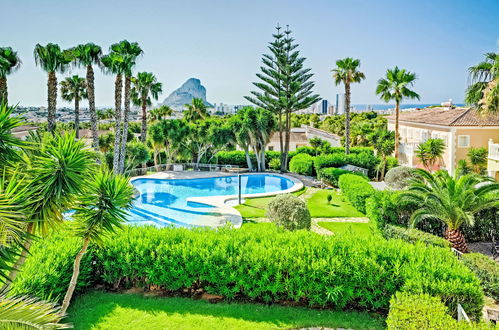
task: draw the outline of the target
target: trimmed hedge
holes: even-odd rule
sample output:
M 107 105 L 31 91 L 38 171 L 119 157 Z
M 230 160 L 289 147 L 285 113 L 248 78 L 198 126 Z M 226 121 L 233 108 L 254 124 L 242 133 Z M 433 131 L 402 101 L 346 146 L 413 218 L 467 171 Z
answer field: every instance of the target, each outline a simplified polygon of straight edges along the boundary
M 281 227 L 291 231 L 295 230 L 304 229 L 310 230 L 311 226 L 311 218 L 310 213 L 305 202 L 296 196 L 289 194 L 276 195 L 269 204 L 267 209 L 266 214 L 270 221 Z
M 342 193 L 359 212 L 366 213 L 366 199 L 373 195 L 375 191 L 374 189 L 365 178 L 357 175 L 351 174 L 344 174 L 339 177 L 339 187 Z
M 292 172 L 300 174 L 309 176 L 313 175 L 314 169 L 314 157 L 311 156 L 305 153 L 302 153 L 297 155 L 292 158 L 289 164 L 289 170 Z
M 214 163 L 221 165 L 235 165 L 243 167 L 247 167 L 247 163 L 246 159 L 245 152 L 241 150 L 234 150 L 232 151 L 221 151 L 217 152 L 214 158 Z M 266 159 L 265 160 L 267 168 L 271 160 L 280 157 L 280 152 L 276 151 L 266 151 L 265 154 Z M 257 162 L 254 153 L 250 151 L 250 156 L 253 166 L 256 167 Z
M 239 229 L 221 228 L 217 230 L 203 229 L 140 227 L 128 227 L 105 240 L 100 248 L 92 244 L 89 252 L 95 263 L 84 261 L 84 271 L 91 270 L 92 280 L 114 289 L 138 286 L 157 286 L 173 292 L 203 288 L 209 293 L 221 295 L 230 300 L 239 298 L 267 302 L 293 301 L 304 305 L 342 309 L 353 309 L 388 312 L 390 297 L 398 291 L 413 293 L 426 293 L 441 297 L 451 309 L 459 301 L 471 317 L 480 315 L 483 304 L 483 293 L 478 279 L 469 269 L 456 259 L 450 250 L 426 246 L 422 244 L 409 244 L 399 240 L 370 240 L 349 234 L 328 236 L 320 236 L 312 232 L 300 230 L 291 232 L 280 229 L 271 224 L 245 225 Z M 21 276 L 14 286 L 28 290 L 18 290 L 17 293 L 30 294 L 66 289 L 66 284 L 61 278 L 69 278 L 76 250 L 67 251 L 68 245 L 60 245 L 52 238 L 37 243 L 27 261 L 32 267 L 23 267 Z M 58 278 L 58 287 L 48 286 L 47 277 Z M 33 277 L 38 279 L 38 287 L 26 286 L 24 281 L 33 281 Z M 60 263 L 60 267 L 53 267 L 54 258 Z
M 443 238 L 427 233 L 417 229 L 401 227 L 387 224 L 383 229 L 382 233 L 385 238 L 390 239 L 400 239 L 410 243 L 415 243 L 420 242 L 429 245 L 446 248 L 451 248 L 451 243 Z
M 328 168 L 323 168 L 319 174 L 318 172 L 318 177 L 324 182 L 332 186 L 337 187 L 338 187 L 338 181 L 340 176 L 344 174 L 352 174 L 360 176 L 366 178 L 364 179 L 368 179 L 363 173 L 355 172 L 350 171 L 332 167 Z
M 488 257 L 480 253 L 470 253 L 466 254 L 463 254 L 461 258 L 462 262 L 470 269 L 473 271 L 480 280 L 483 288 L 486 295 L 498 301 L 499 301 L 499 264 Z
M 343 153 L 335 153 L 324 155 L 320 155 L 316 157 L 314 163 L 316 172 L 319 174 L 322 168 L 333 167 L 340 167 L 348 164 L 353 165 L 367 169 L 369 172 L 369 177 L 374 177 L 376 173 L 376 166 L 379 164 L 380 160 L 371 153 L 367 152 L 363 152 L 356 154 L 353 153 L 346 155 Z

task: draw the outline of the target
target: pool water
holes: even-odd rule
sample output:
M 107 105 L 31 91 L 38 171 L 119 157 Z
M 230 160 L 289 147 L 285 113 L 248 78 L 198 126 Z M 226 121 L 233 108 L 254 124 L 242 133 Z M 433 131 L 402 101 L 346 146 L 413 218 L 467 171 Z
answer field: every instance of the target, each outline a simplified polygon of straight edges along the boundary
M 187 179 L 164 179 L 142 178 L 136 179 L 131 182 L 140 194 L 134 202 L 128 216 L 128 223 L 135 225 L 149 224 L 160 227 L 167 226 L 187 227 L 208 226 L 213 226 L 214 217 L 220 217 L 215 208 L 209 205 L 186 201 L 190 197 L 223 196 L 238 194 L 238 176 L 226 176 L 222 177 Z M 295 184 L 292 180 L 277 175 L 265 174 L 256 174 L 252 175 L 241 175 L 241 194 L 248 194 L 278 192 L 291 188 Z

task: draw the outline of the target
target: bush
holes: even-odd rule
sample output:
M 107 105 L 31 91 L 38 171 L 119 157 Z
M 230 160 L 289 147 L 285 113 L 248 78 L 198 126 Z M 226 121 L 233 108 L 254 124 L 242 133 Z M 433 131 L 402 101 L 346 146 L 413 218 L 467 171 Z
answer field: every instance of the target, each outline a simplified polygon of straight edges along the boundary
M 360 176 L 366 178 L 364 179 L 369 179 L 362 173 L 349 171 L 332 167 L 328 168 L 323 168 L 319 174 L 318 172 L 318 177 L 324 182 L 332 186 L 337 187 L 338 187 L 338 181 L 340 176 L 344 174 L 352 174 Z
M 438 297 L 433 297 L 427 294 L 411 294 L 399 292 L 390 300 L 390 310 L 386 321 L 388 329 L 411 329 L 415 330 L 426 329 L 437 329 L 441 330 L 458 329 L 458 321 L 454 319 L 449 315 L 446 307 Z
M 234 165 L 242 167 L 247 167 L 247 163 L 246 159 L 245 152 L 241 150 L 236 150 L 232 151 L 219 151 L 214 158 L 216 159 L 217 163 L 217 164 L 224 165 Z M 251 156 L 252 163 L 256 164 L 256 159 L 253 153 L 250 153 L 250 158 Z
M 462 231 L 468 241 L 472 242 L 481 241 L 491 241 L 492 239 L 491 235 L 495 234 L 496 236 L 499 235 L 499 207 L 496 207 L 484 210 L 479 212 L 474 216 L 475 220 L 473 226 L 467 226 L 465 223 L 462 227 Z
M 280 170 L 281 166 L 281 163 L 280 158 L 274 158 L 270 160 L 269 164 L 269 168 L 273 170 Z
M 475 273 L 480 280 L 483 288 L 486 295 L 492 298 L 497 301 L 499 301 L 499 264 L 488 257 L 480 253 L 471 253 L 467 254 L 463 254 L 461 259 L 464 264 Z
M 343 153 L 334 153 L 325 155 L 321 155 L 317 156 L 314 163 L 316 172 L 319 173 L 322 168 L 333 167 L 340 167 L 349 164 L 364 168 L 368 170 L 370 178 L 374 177 L 376 173 L 376 167 L 379 163 L 381 161 L 372 154 L 373 153 L 367 152 L 362 152 L 358 153 L 353 153 L 346 155 Z
M 409 180 L 415 177 L 415 169 L 405 166 L 399 166 L 391 169 L 386 173 L 385 178 L 385 182 L 390 188 L 398 190 L 402 190 L 407 189 L 409 184 Z
M 349 174 L 345 174 L 340 176 L 339 181 L 339 187 L 342 193 L 359 212 L 366 213 L 366 208 L 365 206 L 367 198 L 374 194 L 375 190 L 369 183 L 366 179 L 357 175 Z
M 311 228 L 311 218 L 310 213 L 305 202 L 296 196 L 288 194 L 284 194 L 280 195 L 277 195 L 269 204 L 267 209 L 266 216 L 275 224 L 288 230 L 309 229 Z
M 40 239 L 34 243 L 26 260 L 14 282 L 12 288 L 11 293 L 15 295 L 25 295 L 34 296 L 46 300 L 52 300 L 61 302 L 67 290 L 73 271 L 73 265 L 74 259 L 82 244 L 81 239 L 69 236 L 69 238 L 67 233 L 53 234 L 50 238 Z M 83 256 L 80 267 L 80 272 L 75 292 L 80 292 L 91 285 L 94 280 L 94 272 L 92 265 L 93 252 L 90 250 Z
M 91 245 L 88 257 L 84 258 L 79 281 L 80 285 L 95 280 L 95 284 L 100 284 L 113 289 L 156 286 L 172 292 L 202 288 L 209 293 L 222 295 L 229 300 L 238 298 L 262 302 L 287 302 L 292 301 L 305 305 L 341 309 L 355 309 L 388 312 L 390 297 L 398 291 L 413 293 L 426 293 L 442 298 L 451 309 L 455 308 L 457 300 L 462 304 L 469 316 L 479 316 L 483 305 L 483 293 L 478 279 L 468 268 L 456 259 L 450 250 L 417 244 L 413 245 L 399 240 L 370 239 L 353 236 L 347 233 L 343 235 L 323 236 L 304 230 L 290 232 L 282 230 L 271 224 L 245 225 L 240 229 L 220 228 L 216 230 L 206 229 L 139 227 L 127 226 L 116 234 L 105 239 L 101 247 Z M 32 252 L 14 285 L 24 289 L 22 293 L 32 295 L 42 292 L 47 293 L 65 291 L 79 240 L 66 238 L 57 240 L 53 237 L 35 242 Z M 90 261 L 92 254 L 95 265 Z
M 451 248 L 451 243 L 443 238 L 427 233 L 417 229 L 401 227 L 387 224 L 384 228 L 382 232 L 384 237 L 388 239 L 400 239 L 413 244 L 419 242 L 429 245 L 446 248 Z
M 370 219 L 369 224 L 376 230 L 380 230 L 382 231 L 387 223 L 397 224 L 400 218 L 399 214 L 400 208 L 397 202 L 398 194 L 394 192 L 386 190 L 381 191 L 375 191 L 371 197 L 366 200 L 366 216 Z
M 304 153 L 300 153 L 293 157 L 289 163 L 289 167 L 290 171 L 296 173 L 304 175 L 310 176 L 313 174 L 314 166 L 314 157 Z

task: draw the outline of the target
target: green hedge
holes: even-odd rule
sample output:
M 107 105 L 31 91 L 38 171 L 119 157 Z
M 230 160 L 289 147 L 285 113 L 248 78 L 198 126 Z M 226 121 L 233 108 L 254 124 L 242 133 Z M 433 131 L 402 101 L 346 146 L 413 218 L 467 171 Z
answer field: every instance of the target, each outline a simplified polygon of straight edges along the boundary
M 374 177 L 376 173 L 376 167 L 381 161 L 371 153 L 367 152 L 356 153 L 358 154 L 353 153 L 346 155 L 343 153 L 334 153 L 325 155 L 321 155 L 317 156 L 314 163 L 316 172 L 320 173 L 321 169 L 329 167 L 340 167 L 348 164 L 353 165 L 367 169 L 369 173 L 369 177 Z
M 470 315 L 479 315 L 483 304 L 483 295 L 479 281 L 473 273 L 455 258 L 450 251 L 421 244 L 412 245 L 399 240 L 369 240 L 348 234 L 335 236 L 322 236 L 303 230 L 291 232 L 282 230 L 271 224 L 248 225 L 238 229 L 221 228 L 217 230 L 201 229 L 138 227 L 128 227 L 104 241 L 102 247 L 91 246 L 90 253 L 96 264 L 84 262 L 83 270 L 93 270 L 89 274 L 99 283 L 113 289 L 137 286 L 157 286 L 170 291 L 203 288 L 209 293 L 221 295 L 228 299 L 239 298 L 265 302 L 295 302 L 312 306 L 345 309 L 355 308 L 361 310 L 388 311 L 390 297 L 398 291 L 417 293 L 421 292 L 441 297 L 452 308 L 458 300 Z M 51 239 L 36 243 L 28 262 L 34 266 L 22 268 L 23 276 L 14 284 L 19 288 L 32 288 L 22 293 L 33 294 L 55 290 L 65 290 L 76 251 Z M 31 280 L 32 276 L 39 279 L 37 286 L 28 286 L 23 282 Z M 51 277 L 58 286 L 52 286 L 43 278 Z M 53 268 L 54 258 L 59 266 Z M 92 282 L 87 280 L 80 285 Z
M 350 171 L 332 167 L 328 167 L 330 168 L 325 168 L 321 169 L 320 173 L 318 173 L 318 177 L 324 182 L 332 186 L 337 187 L 338 187 L 338 181 L 340 176 L 344 174 L 352 174 L 360 176 L 366 178 L 364 179 L 368 179 L 363 173 L 355 172 Z
M 460 329 L 461 325 L 466 328 L 471 329 L 467 324 L 460 324 L 448 314 L 447 308 L 438 297 L 433 297 L 427 294 L 418 294 L 398 293 L 390 300 L 390 310 L 386 321 L 388 329 L 405 330 L 417 330 L 428 329 L 441 330 Z
M 243 167 L 247 167 L 247 163 L 246 159 L 245 152 L 240 150 L 236 150 L 232 151 L 218 151 L 213 160 L 216 164 L 225 165 L 235 165 Z M 280 158 L 280 152 L 276 151 L 266 151 L 265 156 L 266 154 L 266 166 L 268 167 L 271 160 L 275 158 Z M 256 167 L 257 162 L 254 153 L 250 151 L 250 157 L 253 165 Z
M 397 226 L 387 224 L 383 229 L 382 233 L 385 238 L 390 239 L 400 239 L 412 243 L 420 242 L 429 245 L 446 248 L 451 248 L 451 243 L 443 238 L 422 231 L 414 228 L 408 228 Z
M 340 176 L 339 181 L 339 187 L 342 193 L 359 212 L 366 213 L 366 199 L 373 195 L 375 191 L 374 189 L 365 178 L 357 175 L 351 174 L 345 174 Z
M 464 264 L 475 273 L 480 280 L 483 288 L 486 295 L 498 301 L 499 301 L 499 264 L 488 257 L 480 253 L 470 253 L 462 255 L 461 259 Z
M 309 176 L 313 175 L 314 171 L 314 157 L 311 156 L 305 153 L 302 153 L 297 155 L 292 158 L 289 164 L 289 170 L 292 172 L 300 174 Z

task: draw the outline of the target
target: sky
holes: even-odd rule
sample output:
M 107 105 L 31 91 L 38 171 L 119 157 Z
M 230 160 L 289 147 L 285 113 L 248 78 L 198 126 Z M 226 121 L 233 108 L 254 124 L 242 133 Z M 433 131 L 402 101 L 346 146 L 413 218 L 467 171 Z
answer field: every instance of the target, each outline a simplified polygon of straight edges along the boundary
M 337 59 L 351 57 L 360 59 L 362 72 L 366 74 L 366 80 L 352 87 L 352 104 L 383 104 L 375 94 L 376 81 L 390 68 L 396 65 L 416 73 L 418 78 L 413 89 L 421 95 L 421 103 L 439 103 L 452 98 L 456 103 L 462 103 L 467 81 L 467 68 L 482 60 L 484 53 L 499 50 L 499 0 L 420 0 L 416 1 L 386 0 L 366 1 L 352 0 L 254 0 L 250 1 L 224 0 L 197 1 L 191 0 L 170 1 L 152 0 L 87 0 L 83 1 L 43 0 L 0 0 L 0 12 L 4 12 L 0 32 L 0 46 L 10 46 L 17 50 L 23 62 L 22 69 L 8 77 L 10 103 L 39 106 L 47 104 L 46 73 L 34 65 L 33 50 L 35 44 L 57 43 L 64 49 L 81 43 L 92 42 L 101 45 L 106 52 L 111 44 L 125 39 L 138 42 L 145 53 L 137 62 L 136 72 L 144 71 L 153 72 L 163 85 L 162 100 L 189 78 L 199 78 L 207 90 L 207 98 L 210 103 L 247 104 L 244 96 L 249 94 L 261 64 L 261 55 L 266 52 L 276 25 L 289 25 L 297 42 L 302 56 L 307 58 L 304 65 L 314 72 L 315 90 L 322 98 L 333 100 L 336 94 L 342 92 L 344 86 L 334 86 L 330 73 Z M 96 106 L 111 106 L 113 102 L 113 77 L 96 72 Z M 73 69 L 70 73 L 58 74 L 59 81 L 70 74 L 85 75 L 83 70 Z M 70 106 L 59 98 L 58 106 Z

